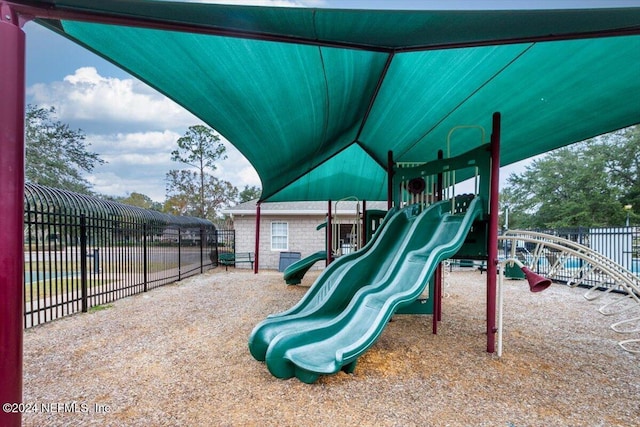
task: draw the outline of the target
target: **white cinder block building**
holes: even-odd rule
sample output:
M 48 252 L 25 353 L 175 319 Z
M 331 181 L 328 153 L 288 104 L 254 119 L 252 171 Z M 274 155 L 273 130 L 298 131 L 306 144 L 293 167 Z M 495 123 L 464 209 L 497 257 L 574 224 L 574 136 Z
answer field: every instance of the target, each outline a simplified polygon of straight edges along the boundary
M 279 269 L 281 256 L 290 257 L 292 252 L 299 253 L 302 259 L 316 252 L 326 249 L 326 227 L 317 227 L 327 222 L 328 202 L 323 202 L 284 202 L 262 203 L 260 208 L 259 261 L 259 269 Z M 235 231 L 235 249 L 237 253 L 246 252 L 255 253 L 257 200 L 253 200 L 222 211 L 232 217 Z M 334 248 L 341 247 L 346 251 L 348 246 L 355 244 L 355 233 L 361 222 L 361 213 L 363 209 L 363 202 L 349 201 L 332 202 L 332 209 L 334 216 L 333 223 L 340 223 L 340 237 L 334 232 Z M 386 210 L 387 202 L 366 202 L 366 209 L 377 209 Z M 317 269 L 324 268 L 325 262 L 318 262 L 313 266 Z M 250 268 L 250 264 L 238 264 L 237 268 Z

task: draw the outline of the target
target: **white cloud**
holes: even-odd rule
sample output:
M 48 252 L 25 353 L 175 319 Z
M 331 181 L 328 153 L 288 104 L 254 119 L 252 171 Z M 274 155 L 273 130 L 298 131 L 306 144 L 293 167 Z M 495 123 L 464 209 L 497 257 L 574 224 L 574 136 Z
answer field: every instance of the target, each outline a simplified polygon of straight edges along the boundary
M 261 187 L 261 181 L 256 171 L 235 147 L 225 141 L 225 145 L 227 148 L 227 159 L 219 163 L 216 172 L 216 176 L 221 179 L 231 182 L 235 186 L 242 190 L 245 185 Z
M 66 76 L 63 81 L 59 81 L 48 84 L 35 84 L 26 91 L 31 102 L 43 106 L 55 106 L 59 119 L 65 122 L 75 122 L 90 130 L 97 129 L 105 122 L 111 122 L 114 129 L 169 129 L 188 126 L 200 122 L 197 118 L 168 98 L 153 90 L 135 78 L 121 79 L 101 76 L 94 67 L 84 67 L 76 70 L 74 74 Z
M 132 153 L 161 153 L 166 154 L 167 160 L 169 160 L 170 152 L 175 148 L 175 144 L 178 138 L 182 136 L 180 133 L 170 130 L 156 131 L 126 133 L 104 134 L 95 134 L 87 135 L 86 140 L 91 143 L 91 149 L 99 151 L 104 154 L 109 155 Z
M 171 151 L 176 148 L 176 142 L 186 131 L 188 127 L 202 122 L 170 100 L 137 80 L 132 78 L 121 79 L 102 76 L 95 67 L 82 67 L 60 81 L 30 86 L 27 91 L 28 102 L 43 107 L 55 106 L 58 119 L 74 128 L 81 128 L 85 133 L 89 151 L 95 152 L 108 163 L 98 166 L 86 177 L 97 193 L 120 196 L 135 192 L 146 194 L 154 200 L 161 202 L 165 199 L 165 176 L 168 171 L 181 166 L 171 160 Z M 227 148 L 228 159 L 220 162 L 215 175 L 242 189 L 246 185 L 260 185 L 260 181 L 254 169 L 238 150 L 221 137 Z

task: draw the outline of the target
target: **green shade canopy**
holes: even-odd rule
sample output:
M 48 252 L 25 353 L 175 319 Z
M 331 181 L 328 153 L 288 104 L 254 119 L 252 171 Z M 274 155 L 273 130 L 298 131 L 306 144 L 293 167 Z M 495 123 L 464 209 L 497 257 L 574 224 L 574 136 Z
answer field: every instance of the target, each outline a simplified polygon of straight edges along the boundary
M 263 183 L 263 198 L 273 201 L 339 199 L 350 196 L 371 200 L 386 200 L 386 168 L 389 149 L 398 162 L 425 162 L 435 159 L 440 148 L 451 157 L 488 142 L 493 111 L 502 112 L 502 165 L 506 165 L 578 141 L 640 122 L 640 7 L 551 10 L 398 11 L 283 8 L 129 0 L 67 1 L 52 0 L 40 2 L 15 2 L 39 17 L 38 22 L 89 48 L 170 97 L 226 137 L 255 167 Z M 453 127 L 478 124 L 486 132 L 484 140 L 478 127 L 452 131 Z

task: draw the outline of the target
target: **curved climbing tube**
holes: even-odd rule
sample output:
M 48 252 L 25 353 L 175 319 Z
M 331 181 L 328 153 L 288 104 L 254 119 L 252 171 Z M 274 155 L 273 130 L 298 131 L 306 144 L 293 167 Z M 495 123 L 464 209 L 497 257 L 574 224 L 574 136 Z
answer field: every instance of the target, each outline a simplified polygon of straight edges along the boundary
M 572 287 L 582 286 L 589 288 L 583 296 L 590 302 L 614 290 L 625 295 L 599 307 L 598 311 L 605 316 L 617 315 L 631 311 L 640 311 L 640 278 L 609 258 L 581 244 L 556 236 L 537 232 L 517 230 L 510 230 L 498 238 L 502 242 L 511 241 L 511 251 L 504 256 L 517 258 L 532 270 L 544 269 L 543 274 L 554 281 L 563 282 Z M 640 332 L 640 316 L 631 317 L 614 323 L 610 326 L 615 332 L 627 334 Z M 640 337 L 619 341 L 619 345 L 627 351 L 640 354 Z M 533 252 L 521 253 L 516 250 L 517 243 L 528 243 L 534 247 Z

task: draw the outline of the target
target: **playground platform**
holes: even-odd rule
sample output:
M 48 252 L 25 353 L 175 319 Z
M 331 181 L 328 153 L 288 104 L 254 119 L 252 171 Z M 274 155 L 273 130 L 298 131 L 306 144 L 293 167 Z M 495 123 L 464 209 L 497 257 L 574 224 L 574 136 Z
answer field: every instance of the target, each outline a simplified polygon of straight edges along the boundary
M 299 286 L 287 286 L 278 272 L 263 272 L 259 274 L 220 269 L 113 303 L 108 309 L 76 315 L 29 329 L 25 333 L 24 402 L 87 404 L 88 411 L 32 412 L 23 414 L 23 425 L 122 425 L 133 426 L 166 425 L 287 426 L 312 425 L 410 426 L 425 425 L 537 425 L 554 426 L 577 425 L 637 425 L 639 383 L 637 377 L 638 356 L 618 347 L 619 335 L 609 328 L 610 322 L 596 310 L 603 303 L 585 301 L 582 291 L 555 284 L 541 294 L 531 294 L 525 281 L 509 280 L 505 286 L 504 352 L 502 358 L 486 353 L 484 326 L 486 274 L 470 268 L 456 269 L 447 275 L 442 320 L 436 336 L 431 334 L 431 315 L 396 315 L 375 344 L 361 358 L 353 374 L 340 373 L 320 378 L 315 384 L 274 378 L 247 350 L 247 339 L 255 324 L 269 314 L 287 308 L 300 299 L 318 273 L 310 272 Z

